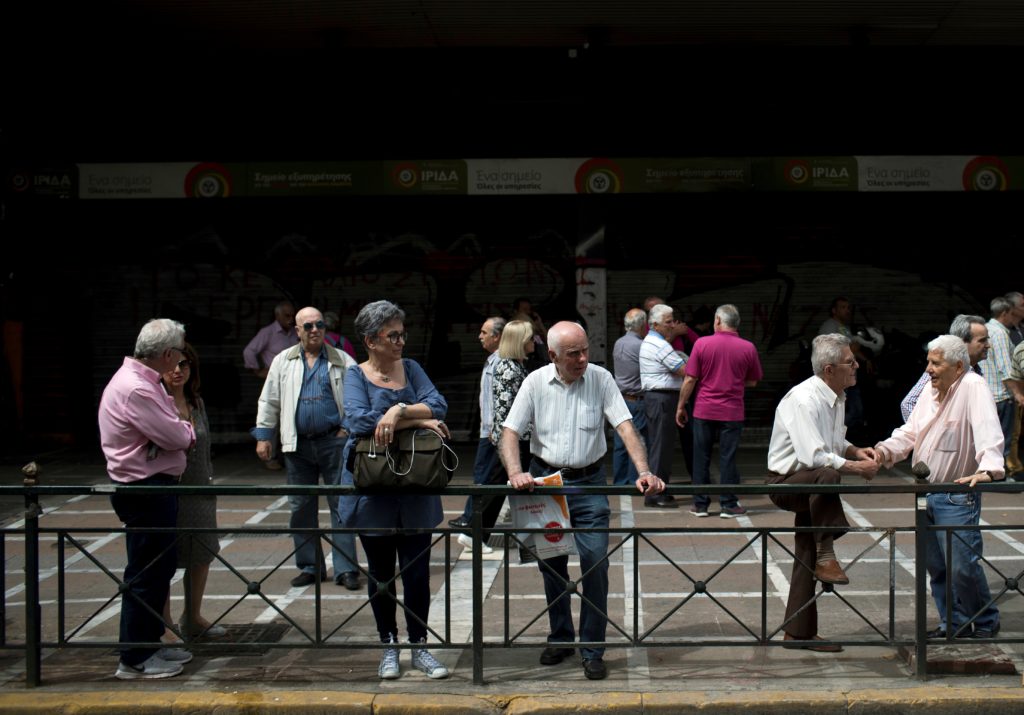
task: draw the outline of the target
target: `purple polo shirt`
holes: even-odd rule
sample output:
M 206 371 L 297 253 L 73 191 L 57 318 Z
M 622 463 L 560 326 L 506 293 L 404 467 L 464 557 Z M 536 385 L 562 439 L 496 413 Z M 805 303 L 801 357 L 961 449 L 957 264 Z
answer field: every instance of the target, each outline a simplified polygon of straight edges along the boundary
M 722 331 L 698 339 L 695 343 L 685 370 L 685 375 L 698 378 L 693 416 L 701 419 L 721 421 L 744 421 L 744 382 L 760 380 L 763 374 L 755 345 L 732 332 Z
M 256 370 L 263 368 L 268 368 L 276 355 L 300 342 L 295 327 L 284 329 L 276 320 L 262 328 L 246 346 L 243 351 L 244 363 L 246 368 Z

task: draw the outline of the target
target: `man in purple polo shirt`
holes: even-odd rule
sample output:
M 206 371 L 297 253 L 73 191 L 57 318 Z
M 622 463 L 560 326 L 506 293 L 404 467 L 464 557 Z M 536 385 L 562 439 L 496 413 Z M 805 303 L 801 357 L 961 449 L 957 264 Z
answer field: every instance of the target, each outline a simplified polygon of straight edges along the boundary
M 693 419 L 694 451 L 693 483 L 697 485 L 710 483 L 710 459 L 715 438 L 719 440 L 721 484 L 738 484 L 740 479 L 735 460 L 744 420 L 744 388 L 755 386 L 763 374 L 755 346 L 738 335 L 740 317 L 735 305 L 725 304 L 716 309 L 713 328 L 715 334 L 697 339 L 687 364 L 677 406 L 676 421 L 681 427 L 690 419 L 685 406 L 693 390 L 697 389 Z M 747 513 L 734 494 L 721 494 L 720 499 L 720 518 L 732 518 Z M 708 495 L 695 495 L 691 513 L 699 517 L 708 517 Z
M 133 494 L 130 487 L 176 485 L 186 465 L 186 452 L 195 442 L 194 426 L 180 415 L 171 396 L 161 386 L 161 374 L 172 370 L 184 359 L 185 331 L 180 323 L 167 319 L 151 319 L 142 329 L 135 344 L 134 357 L 125 357 L 122 365 L 104 389 L 98 415 L 101 444 L 107 463 L 108 476 L 118 488 L 111 496 L 112 507 L 127 528 L 172 528 L 176 526 L 177 496 L 169 494 Z M 120 621 L 121 643 L 158 643 L 165 629 L 161 616 L 176 567 L 175 534 L 128 531 L 125 536 L 127 553 Z M 185 649 L 149 647 L 124 647 L 115 677 L 122 679 L 149 679 L 170 677 L 182 673 L 182 665 L 193 657 Z

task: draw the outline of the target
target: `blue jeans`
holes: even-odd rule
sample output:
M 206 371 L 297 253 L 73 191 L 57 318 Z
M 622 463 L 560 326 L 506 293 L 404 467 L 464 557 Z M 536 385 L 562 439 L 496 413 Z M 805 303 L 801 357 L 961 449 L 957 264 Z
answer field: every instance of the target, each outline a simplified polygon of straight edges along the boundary
M 1008 456 L 1014 430 L 1015 404 L 1015 400 L 1011 398 L 996 403 L 997 414 L 1004 439 L 1003 455 L 1004 459 Z
M 345 440 L 330 434 L 316 439 L 298 438 L 295 452 L 284 453 L 288 484 L 298 486 L 317 485 L 321 476 L 325 485 L 337 485 L 341 483 L 342 454 Z M 318 498 L 312 495 L 290 495 L 288 499 L 291 511 L 289 528 L 318 528 Z M 356 571 L 354 533 L 331 535 L 334 578 L 348 571 Z M 302 572 L 316 573 L 316 535 L 294 534 L 293 539 L 296 552 L 296 565 Z M 332 528 L 339 528 L 338 496 L 327 497 Z M 321 565 L 322 574 L 325 567 Z
M 608 567 L 607 553 L 609 540 L 607 532 L 576 532 L 574 536 L 582 572 L 582 595 L 591 603 L 583 602 L 580 609 L 580 639 L 585 642 L 602 642 L 606 639 L 607 617 Z M 569 580 L 567 554 L 538 561 L 544 584 L 546 600 L 549 606 L 548 616 L 550 632 L 547 640 L 552 643 L 571 643 L 576 640 L 569 596 L 566 592 L 566 584 Z M 610 510 L 607 495 L 571 494 L 566 496 L 572 528 L 608 528 Z M 572 485 L 606 485 L 606 477 L 602 468 L 589 477 L 572 482 Z M 582 659 L 602 658 L 605 649 L 601 647 L 581 648 Z M 529 465 L 532 476 L 542 476 L 551 473 L 534 461 Z
M 491 483 L 504 483 L 507 479 L 496 481 L 495 479 L 499 471 L 503 474 L 497 449 L 488 438 L 480 438 L 474 463 L 473 476 L 475 485 L 485 485 Z M 472 497 L 467 497 L 463 513 L 460 518 L 466 522 L 470 522 L 472 515 Z
M 624 443 L 616 430 L 613 437 L 613 484 L 633 486 L 638 478 L 637 471 L 629 456 Z M 626 400 L 626 406 L 632 416 L 633 427 L 646 443 L 647 437 L 647 420 L 643 400 Z
M 717 437 L 720 453 L 720 484 L 739 484 L 740 478 L 736 464 L 736 454 L 743 427 L 743 421 L 721 421 L 692 418 L 694 442 L 694 462 L 693 485 L 710 484 L 710 462 L 714 443 Z M 721 507 L 734 508 L 739 502 L 734 494 L 720 494 L 719 499 Z M 695 507 L 706 510 L 710 501 L 707 495 L 695 494 L 694 499 Z
M 938 611 L 941 626 L 948 631 L 955 631 L 981 611 L 974 622 L 975 628 L 994 630 L 999 622 L 999 613 L 995 605 L 988 605 L 991 595 L 985 574 L 979 562 L 982 552 L 982 535 L 979 530 L 954 530 L 951 537 L 952 552 L 951 565 L 952 573 L 946 574 L 946 534 L 941 531 L 928 531 L 926 535 L 927 543 L 927 569 L 930 575 L 931 590 Z M 981 493 L 935 493 L 927 495 L 927 518 L 929 525 L 948 525 L 977 526 L 980 520 Z M 947 626 L 946 577 L 952 582 L 952 626 Z
M 159 642 L 164 632 L 162 613 L 176 568 L 175 533 L 150 533 L 127 531 L 125 538 L 127 557 L 123 580 L 131 589 L 123 594 L 120 618 L 120 642 Z M 178 502 L 176 495 L 162 494 L 131 494 L 131 485 L 148 486 L 175 486 L 179 480 L 170 476 L 158 474 L 130 485 L 120 493 L 112 494 L 110 498 L 114 511 L 127 528 L 175 528 Z M 156 652 L 157 647 L 123 648 L 120 659 L 126 664 L 138 666 Z

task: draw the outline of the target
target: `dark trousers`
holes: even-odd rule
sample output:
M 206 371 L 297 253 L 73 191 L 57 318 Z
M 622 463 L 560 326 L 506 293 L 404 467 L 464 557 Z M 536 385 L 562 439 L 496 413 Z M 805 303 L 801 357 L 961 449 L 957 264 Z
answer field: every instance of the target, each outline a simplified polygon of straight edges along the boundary
M 407 610 L 405 617 L 408 635 L 411 643 L 426 638 L 430 601 L 429 564 L 431 533 L 412 534 L 359 535 L 368 565 L 368 594 L 379 634 L 383 641 L 393 634 L 397 635 L 397 619 L 396 588 L 394 582 L 396 557 L 402 573 L 403 595 L 402 599 Z
M 694 467 L 692 474 L 694 485 L 711 484 L 710 464 L 714 442 L 718 440 L 720 455 L 720 484 L 739 484 L 740 477 L 736 463 L 736 454 L 743 428 L 743 421 L 727 421 L 709 420 L 692 417 L 689 421 L 693 431 Z M 722 508 L 733 508 L 739 502 L 734 494 L 723 494 L 718 496 Z M 706 511 L 710 501 L 708 495 L 696 494 L 694 498 L 694 505 Z
M 473 476 L 475 485 L 497 484 L 501 485 L 506 483 L 508 478 L 500 461 L 497 448 L 486 438 L 480 438 L 474 464 Z M 485 501 L 483 516 L 483 522 L 484 528 L 492 528 L 497 519 L 505 498 L 488 497 Z M 472 516 L 473 497 L 467 497 L 462 519 L 468 523 Z M 522 453 L 523 443 L 527 445 L 526 456 L 529 456 L 528 442 L 520 442 L 520 452 Z
M 795 513 L 794 527 L 837 527 L 833 532 L 796 532 L 794 536 L 795 546 L 795 555 L 785 619 L 794 618 L 784 628 L 794 639 L 809 640 L 817 635 L 817 603 L 813 601 L 815 590 L 814 570 L 817 557 L 817 543 L 827 536 L 838 538 L 845 533 L 849 526 L 838 494 L 813 494 L 773 495 L 769 498 L 779 507 Z M 771 475 L 768 479 L 768 484 L 838 484 L 841 478 L 839 472 L 831 468 L 822 468 L 799 471 L 787 476 Z M 805 604 L 810 604 L 801 611 Z
M 667 483 L 671 482 L 672 461 L 674 450 L 674 440 L 678 438 L 683 452 L 684 461 L 689 475 L 693 476 L 693 446 L 692 419 L 681 429 L 676 425 L 675 416 L 679 393 L 673 390 L 653 390 L 645 393 L 644 408 L 647 425 L 647 443 L 649 464 L 651 471 Z
M 176 566 L 175 534 L 171 532 L 159 533 L 141 533 L 130 530 L 138 528 L 175 528 L 177 515 L 177 495 L 134 495 L 129 492 L 134 485 L 157 486 L 178 484 L 174 476 L 158 474 L 141 481 L 126 485 L 117 481 L 116 485 L 127 489 L 129 493 L 114 493 L 110 498 L 115 513 L 129 530 L 125 536 L 127 559 L 123 580 L 129 589 L 123 593 L 120 617 L 120 642 L 159 642 L 165 630 L 162 614 Z M 137 666 L 154 654 L 159 647 L 122 648 L 121 659 L 125 664 Z
M 583 532 L 573 533 L 580 561 L 582 594 L 587 600 L 580 605 L 580 640 L 586 642 L 601 642 L 605 641 L 607 628 L 608 556 L 609 533 L 605 532 Z M 574 643 L 576 632 L 574 628 L 570 595 L 566 590 L 566 583 L 570 583 L 567 554 L 537 561 L 543 580 L 548 610 L 549 628 L 548 643 Z M 610 509 L 607 496 L 598 494 L 568 494 L 566 498 L 572 529 L 605 528 L 609 527 Z M 577 486 L 607 485 L 606 477 L 602 467 L 590 476 L 571 482 Z M 581 648 L 583 659 L 602 658 L 605 649 L 601 647 Z M 532 460 L 529 471 L 533 477 L 551 474 L 551 469 Z

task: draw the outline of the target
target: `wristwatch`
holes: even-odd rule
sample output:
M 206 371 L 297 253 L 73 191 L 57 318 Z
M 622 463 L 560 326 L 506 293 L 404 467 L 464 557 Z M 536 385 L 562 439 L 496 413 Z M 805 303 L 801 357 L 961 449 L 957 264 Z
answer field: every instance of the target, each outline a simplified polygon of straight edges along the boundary
M 397 403 L 400 411 L 399 416 L 400 419 L 404 418 L 406 410 L 408 406 L 407 403 L 401 402 Z

